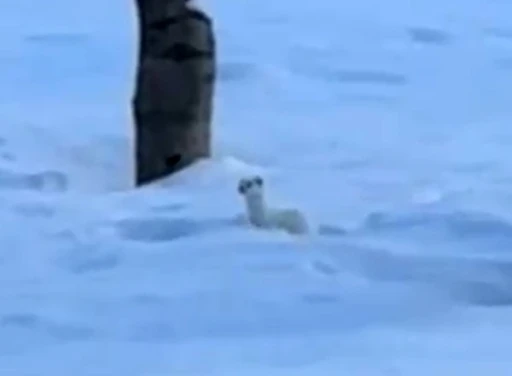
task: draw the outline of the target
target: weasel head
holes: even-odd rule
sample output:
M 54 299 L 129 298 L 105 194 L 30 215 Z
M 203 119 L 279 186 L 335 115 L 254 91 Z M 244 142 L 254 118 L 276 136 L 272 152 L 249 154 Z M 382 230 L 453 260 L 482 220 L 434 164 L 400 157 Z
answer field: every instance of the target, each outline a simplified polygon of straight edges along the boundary
M 238 186 L 238 193 L 243 196 L 245 200 L 247 213 L 246 213 L 250 223 L 256 226 L 261 227 L 268 226 L 267 210 L 266 209 L 263 196 L 263 179 L 259 176 L 251 176 L 240 179 Z
M 247 198 L 251 197 L 260 196 L 263 194 L 263 190 L 264 180 L 258 175 L 246 177 L 239 180 L 238 187 L 238 193 Z

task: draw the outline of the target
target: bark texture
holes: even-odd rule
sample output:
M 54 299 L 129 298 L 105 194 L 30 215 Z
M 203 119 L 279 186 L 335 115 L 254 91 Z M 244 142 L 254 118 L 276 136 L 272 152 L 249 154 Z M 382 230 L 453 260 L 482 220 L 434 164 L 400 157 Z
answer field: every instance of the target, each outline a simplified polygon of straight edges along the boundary
M 135 91 L 133 101 L 133 112 L 135 125 L 136 183 L 139 186 L 169 175 L 190 165 L 201 158 L 209 157 L 211 152 L 211 128 L 215 73 L 215 42 L 211 18 L 198 8 L 191 6 L 187 0 L 136 0 L 139 20 L 139 56 Z

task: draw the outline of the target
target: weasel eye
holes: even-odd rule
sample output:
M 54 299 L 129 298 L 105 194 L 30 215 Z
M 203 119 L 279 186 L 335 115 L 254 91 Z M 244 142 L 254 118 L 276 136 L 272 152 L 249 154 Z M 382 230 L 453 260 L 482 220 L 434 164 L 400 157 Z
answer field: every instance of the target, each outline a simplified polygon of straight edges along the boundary
M 244 194 L 246 190 L 245 183 L 240 183 L 238 186 L 238 191 L 240 194 Z
M 255 179 L 254 177 L 254 182 L 257 186 L 261 186 L 263 185 L 263 181 L 261 177 L 256 177 Z

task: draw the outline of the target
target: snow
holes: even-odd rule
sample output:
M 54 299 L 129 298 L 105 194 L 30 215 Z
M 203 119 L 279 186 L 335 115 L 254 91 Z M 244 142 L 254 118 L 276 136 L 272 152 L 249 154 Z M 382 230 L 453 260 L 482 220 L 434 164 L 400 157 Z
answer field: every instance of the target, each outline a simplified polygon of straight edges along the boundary
M 2 374 L 26 376 L 301 375 L 510 375 L 512 279 L 512 172 L 509 89 L 512 84 L 512 30 L 509 25 L 512 4 L 504 0 L 390 1 L 279 2 L 203 0 L 203 5 L 214 17 L 219 49 L 219 79 L 215 97 L 214 157 L 153 186 L 135 190 L 132 186 L 132 141 L 130 107 L 136 55 L 136 22 L 134 5 L 121 0 L 72 2 L 19 0 L 3 3 L 0 18 L 0 114 L 0 369 Z M 265 177 L 271 205 L 301 207 L 317 230 L 306 238 L 249 228 L 237 220 L 244 208 L 235 186 L 241 176 L 257 173 Z

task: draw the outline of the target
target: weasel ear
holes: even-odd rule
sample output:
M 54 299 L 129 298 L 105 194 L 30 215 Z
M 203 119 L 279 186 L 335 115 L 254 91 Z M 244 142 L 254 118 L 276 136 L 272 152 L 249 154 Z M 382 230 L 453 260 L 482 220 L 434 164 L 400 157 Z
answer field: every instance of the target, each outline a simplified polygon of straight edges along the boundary
M 238 185 L 238 192 L 241 194 L 245 194 L 246 190 L 246 185 L 244 180 L 241 180 Z

